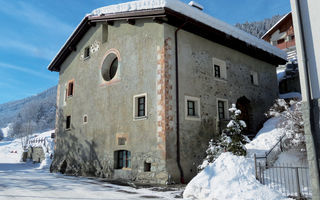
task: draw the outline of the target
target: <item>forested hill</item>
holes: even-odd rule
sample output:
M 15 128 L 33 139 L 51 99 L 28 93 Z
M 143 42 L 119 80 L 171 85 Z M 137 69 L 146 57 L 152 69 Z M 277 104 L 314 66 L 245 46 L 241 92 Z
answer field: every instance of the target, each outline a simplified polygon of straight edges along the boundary
M 247 22 L 242 24 L 238 23 L 235 26 L 240 29 L 253 35 L 259 38 L 260 38 L 273 26 L 285 15 L 276 15 L 271 18 L 267 18 L 261 21 L 251 22 Z
M 48 89 L 36 95 L 19 100 L 10 102 L 4 104 L 0 104 L 0 129 L 8 125 L 6 124 L 15 122 L 19 113 L 22 114 L 23 112 L 31 116 L 30 111 L 38 112 L 37 116 L 32 116 L 36 119 L 33 119 L 37 125 L 37 129 L 41 130 L 50 129 L 54 128 L 55 119 L 56 101 L 56 96 L 57 86 Z M 27 110 L 30 113 L 26 113 Z

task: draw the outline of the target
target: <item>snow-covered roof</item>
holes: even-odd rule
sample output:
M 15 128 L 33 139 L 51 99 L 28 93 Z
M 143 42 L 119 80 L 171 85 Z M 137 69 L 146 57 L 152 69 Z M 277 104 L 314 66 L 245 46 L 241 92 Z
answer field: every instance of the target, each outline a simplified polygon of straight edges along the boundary
M 254 36 L 239 29 L 234 26 L 230 25 L 211 16 L 198 9 L 188 5 L 178 0 L 140 0 L 103 7 L 94 10 L 88 15 L 95 16 L 99 16 L 109 14 L 122 13 L 127 12 L 147 10 L 153 9 L 164 8 L 168 8 L 187 16 L 188 16 L 196 20 L 221 31 L 236 38 L 256 47 L 282 58 L 286 60 L 287 56 L 285 52 Z
M 150 14 L 153 18 L 161 16 L 171 16 L 171 22 L 176 24 L 170 24 L 175 26 L 182 26 L 174 22 L 177 20 L 175 15 L 179 15 L 179 20 L 191 20 L 195 23 L 187 30 L 196 34 L 202 35 L 202 37 L 211 37 L 211 40 L 257 58 L 275 65 L 281 64 L 285 62 L 287 56 L 285 52 L 260 39 L 253 36 L 233 26 L 219 20 L 205 13 L 199 9 L 184 3 L 178 0 L 140 0 L 98 8 L 86 15 L 49 65 L 48 69 L 52 71 L 60 71 L 60 66 L 69 55 L 71 52 L 76 50 L 76 45 L 93 24 L 100 21 L 116 20 L 146 17 L 146 14 Z M 226 38 L 222 38 L 224 33 Z

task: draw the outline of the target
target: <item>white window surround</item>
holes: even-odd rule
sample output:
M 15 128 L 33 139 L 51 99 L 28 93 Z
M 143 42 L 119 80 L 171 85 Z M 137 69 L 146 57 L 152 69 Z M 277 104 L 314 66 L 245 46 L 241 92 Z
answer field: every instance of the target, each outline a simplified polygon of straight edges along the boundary
M 229 119 L 229 111 L 228 104 L 229 106 L 228 101 L 227 99 L 217 98 L 216 99 L 216 104 L 217 116 L 216 118 L 218 122 L 219 120 L 219 114 L 218 105 L 218 101 L 220 101 L 224 102 L 224 106 L 225 120 Z
M 133 120 L 135 121 L 139 120 L 143 120 L 147 119 L 147 115 L 148 111 L 147 106 L 148 102 L 147 97 L 147 93 L 141 93 L 143 94 L 138 94 L 133 96 Z M 138 98 L 140 98 L 141 97 L 145 97 L 145 115 L 143 116 L 138 116 Z
M 201 121 L 199 120 L 201 120 L 200 103 L 200 99 L 199 97 L 185 96 L 185 110 L 184 108 L 185 114 L 185 120 Z M 195 103 L 195 116 L 189 116 L 188 113 L 188 101 L 194 101 Z
M 213 72 L 213 77 L 217 80 L 221 80 L 226 81 L 227 79 L 227 71 L 226 62 L 223 60 L 216 58 L 212 58 L 213 66 L 212 64 Z M 220 78 L 216 77 L 215 76 L 215 70 L 214 65 L 218 65 L 220 68 Z
M 258 73 L 254 71 L 251 71 L 250 74 L 250 76 L 253 76 L 253 85 L 257 85 L 255 86 L 259 85 L 258 77 Z M 251 77 L 249 78 L 251 79 Z M 251 80 L 249 81 L 251 82 Z
M 87 124 L 88 122 L 88 115 L 86 114 L 84 115 L 83 116 L 83 124 Z M 86 117 L 86 122 L 85 120 Z

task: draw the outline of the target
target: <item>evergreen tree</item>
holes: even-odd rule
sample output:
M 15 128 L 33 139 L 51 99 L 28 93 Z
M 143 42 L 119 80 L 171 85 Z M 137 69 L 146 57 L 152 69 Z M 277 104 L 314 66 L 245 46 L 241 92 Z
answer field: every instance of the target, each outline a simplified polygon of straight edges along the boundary
M 241 156 L 245 156 L 246 154 L 246 149 L 244 145 L 248 142 L 248 138 L 242 134 L 242 132 L 246 127 L 246 123 L 242 120 L 239 119 L 241 112 L 240 110 L 236 108 L 235 104 L 232 104 L 232 108 L 228 109 L 231 113 L 231 119 L 227 126 L 227 127 L 223 132 L 231 138 L 231 141 L 227 149 L 228 152 L 232 152 L 235 155 Z
M 209 142 L 208 150 L 207 148 L 206 153 L 207 155 L 202 164 L 198 166 L 198 169 L 201 170 L 203 169 L 211 163 L 212 163 L 224 152 L 230 152 L 235 155 L 242 156 L 246 156 L 246 149 L 244 145 L 248 142 L 249 139 L 246 136 L 242 135 L 242 132 L 246 126 L 245 122 L 239 119 L 241 112 L 240 110 L 236 108 L 235 104 L 232 104 L 232 108 L 228 109 L 231 113 L 231 119 L 226 128 L 215 140 L 211 139 Z

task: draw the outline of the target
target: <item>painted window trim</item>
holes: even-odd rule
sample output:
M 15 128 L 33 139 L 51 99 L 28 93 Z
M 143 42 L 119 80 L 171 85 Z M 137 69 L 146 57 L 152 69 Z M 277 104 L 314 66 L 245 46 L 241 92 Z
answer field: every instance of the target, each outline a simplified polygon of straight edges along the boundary
M 140 94 L 134 95 L 133 98 L 133 119 L 134 121 L 145 120 L 148 118 L 148 100 L 147 93 L 142 93 Z M 145 115 L 143 116 L 138 116 L 138 102 L 137 102 L 139 97 L 145 97 Z
M 214 80 L 220 81 L 227 82 L 227 70 L 226 61 L 224 61 L 224 60 L 213 57 L 212 60 L 212 64 L 213 74 Z M 216 77 L 215 74 L 215 65 L 218 65 L 220 69 L 219 72 L 220 70 L 220 77 Z
M 217 118 L 216 116 L 217 121 L 220 121 L 219 117 L 218 102 L 218 101 L 222 101 L 226 104 L 224 104 L 225 106 L 224 110 L 225 114 L 225 119 L 222 120 L 228 120 L 229 118 L 229 110 L 228 108 L 229 104 L 228 99 L 218 98 L 216 98 L 216 112 L 217 110 L 216 114 Z
M 199 97 L 189 96 L 185 95 L 185 105 L 184 103 L 185 110 L 184 108 L 185 116 L 185 120 L 198 121 L 202 120 L 201 119 L 201 111 L 200 106 L 201 106 L 200 102 L 200 98 Z M 195 103 L 195 112 L 196 116 L 189 116 L 188 113 L 188 101 L 194 101 Z
M 75 95 L 75 81 L 73 78 L 71 81 L 70 79 L 67 83 L 66 90 L 66 95 L 65 93 L 66 97 L 66 101 L 67 100 L 71 98 Z M 72 90 L 72 95 L 69 95 L 69 91 L 70 87 L 69 89 L 70 83 L 74 84 L 73 85 Z

